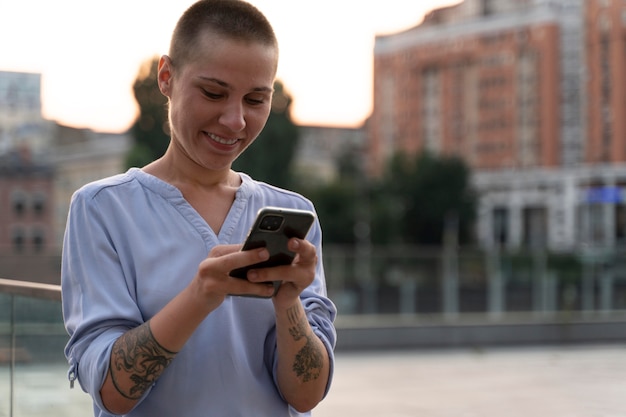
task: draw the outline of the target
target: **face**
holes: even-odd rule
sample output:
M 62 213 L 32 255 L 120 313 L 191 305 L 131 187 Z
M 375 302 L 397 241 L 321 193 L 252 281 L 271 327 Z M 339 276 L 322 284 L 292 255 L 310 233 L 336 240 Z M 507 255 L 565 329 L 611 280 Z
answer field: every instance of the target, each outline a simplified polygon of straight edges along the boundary
M 161 90 L 169 99 L 169 115 L 171 127 L 172 145 L 167 152 L 176 152 L 179 160 L 192 163 L 201 168 L 217 171 L 230 169 L 232 163 L 256 138 L 264 126 L 270 113 L 272 93 L 277 64 L 277 50 L 257 42 L 244 42 L 208 34 L 201 39 L 196 59 L 179 67 L 167 57 L 162 57 L 159 66 L 159 85 Z

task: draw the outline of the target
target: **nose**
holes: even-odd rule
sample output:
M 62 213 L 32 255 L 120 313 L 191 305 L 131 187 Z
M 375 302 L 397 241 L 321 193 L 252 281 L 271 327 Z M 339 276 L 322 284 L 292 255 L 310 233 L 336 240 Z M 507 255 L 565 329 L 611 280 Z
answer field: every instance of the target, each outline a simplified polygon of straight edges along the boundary
M 227 127 L 234 132 L 239 132 L 243 130 L 246 126 L 244 107 L 243 107 L 242 103 L 233 100 L 232 102 L 228 102 L 219 118 L 219 122 L 223 125 Z

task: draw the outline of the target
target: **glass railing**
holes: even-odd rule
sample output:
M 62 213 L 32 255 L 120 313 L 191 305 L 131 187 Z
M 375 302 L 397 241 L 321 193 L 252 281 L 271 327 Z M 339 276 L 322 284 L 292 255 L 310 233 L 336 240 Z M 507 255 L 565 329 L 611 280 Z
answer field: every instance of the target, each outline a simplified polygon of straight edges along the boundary
M 325 247 L 324 260 L 329 296 L 335 301 L 343 315 L 402 315 L 459 317 L 484 315 L 493 318 L 525 315 L 540 317 L 608 317 L 616 315 L 623 317 L 626 306 L 626 251 L 613 250 L 609 251 L 590 250 L 570 253 L 551 253 L 544 251 L 487 251 L 471 248 L 460 250 L 403 246 L 390 247 L 361 248 Z
M 0 279 L 0 416 L 17 417 L 70 417 L 87 416 L 92 413 L 90 399 L 80 388 L 70 389 L 67 374 L 68 366 L 63 354 L 63 348 L 68 339 L 62 323 L 60 286 L 56 285 L 40 284 L 14 280 Z
M 425 327 L 472 321 L 481 324 L 513 325 L 534 323 L 555 325 L 580 322 L 585 326 L 574 340 L 587 341 L 600 335 L 607 340 L 622 340 L 626 321 L 626 253 L 589 251 L 569 254 L 556 254 L 537 252 L 490 252 L 468 249 L 456 251 L 411 247 L 345 248 L 327 246 L 323 255 L 329 296 L 337 304 L 339 312 L 337 323 L 340 343 L 351 329 L 401 323 L 411 325 L 410 332 Z M 74 417 L 91 415 L 91 401 L 78 385 L 70 389 L 63 349 L 68 337 L 63 327 L 60 286 L 0 279 L 0 417 Z M 564 330 L 578 334 L 579 328 L 570 327 Z M 459 340 L 459 346 L 470 341 Z

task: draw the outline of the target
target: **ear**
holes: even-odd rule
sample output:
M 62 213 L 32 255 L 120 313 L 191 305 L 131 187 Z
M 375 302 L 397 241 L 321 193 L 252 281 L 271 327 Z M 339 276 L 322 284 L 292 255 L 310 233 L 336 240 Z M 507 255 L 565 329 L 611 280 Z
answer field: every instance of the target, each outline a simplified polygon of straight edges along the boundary
M 171 59 L 167 55 L 163 55 L 159 60 L 157 77 L 158 75 L 158 85 L 160 90 L 162 94 L 169 98 L 171 93 L 171 87 L 173 76 L 173 69 Z

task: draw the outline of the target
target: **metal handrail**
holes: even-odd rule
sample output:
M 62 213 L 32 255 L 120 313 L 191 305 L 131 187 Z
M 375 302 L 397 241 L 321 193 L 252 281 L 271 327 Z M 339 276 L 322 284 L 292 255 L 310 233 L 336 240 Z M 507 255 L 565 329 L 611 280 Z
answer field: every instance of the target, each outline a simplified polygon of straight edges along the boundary
M 56 301 L 61 301 L 61 286 L 53 284 L 46 284 L 26 281 L 22 281 L 0 278 L 0 293 L 23 296 Z

